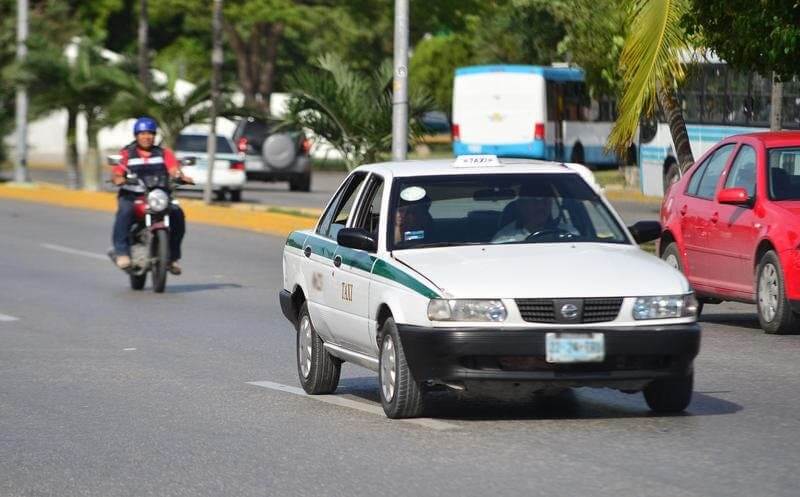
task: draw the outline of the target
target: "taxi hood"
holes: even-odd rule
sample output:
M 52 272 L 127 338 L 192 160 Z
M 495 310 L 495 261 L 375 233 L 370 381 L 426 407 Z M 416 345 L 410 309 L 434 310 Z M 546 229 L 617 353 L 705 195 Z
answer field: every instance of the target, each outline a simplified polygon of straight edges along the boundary
M 688 282 L 681 273 L 656 257 L 632 245 L 591 243 L 558 243 L 554 244 L 529 244 L 485 245 L 398 250 L 393 252 L 394 257 L 429 280 L 441 290 L 444 296 L 452 298 L 569 298 L 674 295 L 688 293 L 690 289 Z

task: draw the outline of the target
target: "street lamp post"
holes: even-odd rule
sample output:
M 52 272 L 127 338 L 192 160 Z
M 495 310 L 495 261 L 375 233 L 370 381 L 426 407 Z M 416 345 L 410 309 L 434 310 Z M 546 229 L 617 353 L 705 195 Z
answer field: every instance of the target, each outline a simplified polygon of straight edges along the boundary
M 222 6 L 223 0 L 214 0 L 213 6 L 212 29 L 213 46 L 212 51 L 211 107 L 210 118 L 210 129 L 208 137 L 207 148 L 208 165 L 206 183 L 203 196 L 205 204 L 210 204 L 212 200 L 213 188 L 213 174 L 215 162 L 216 148 L 216 125 L 218 109 L 219 91 L 222 65 L 223 61 L 222 42 Z
M 394 41 L 393 115 L 392 136 L 392 159 L 397 161 L 406 160 L 408 141 L 408 55 L 409 33 L 409 0 L 395 0 Z
M 16 139 L 17 137 L 15 172 L 14 179 L 17 182 L 29 182 L 30 180 L 27 164 L 27 147 L 28 103 L 27 88 L 23 85 L 18 85 L 16 95 Z M 20 64 L 24 63 L 27 56 L 28 18 L 28 0 L 17 0 L 17 49 L 16 53 L 17 59 Z

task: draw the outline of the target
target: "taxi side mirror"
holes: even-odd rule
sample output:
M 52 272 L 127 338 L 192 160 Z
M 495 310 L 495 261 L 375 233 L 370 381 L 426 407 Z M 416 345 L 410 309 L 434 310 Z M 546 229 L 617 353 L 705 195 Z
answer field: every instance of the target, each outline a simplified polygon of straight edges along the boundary
M 658 239 L 661 235 L 662 231 L 662 226 L 660 222 L 656 221 L 640 221 L 628 227 L 629 230 L 638 244 L 644 243 Z
M 337 242 L 340 246 L 360 250 L 364 250 L 368 252 L 375 252 L 377 249 L 377 239 L 374 234 L 362 228 L 342 228 L 337 235 Z

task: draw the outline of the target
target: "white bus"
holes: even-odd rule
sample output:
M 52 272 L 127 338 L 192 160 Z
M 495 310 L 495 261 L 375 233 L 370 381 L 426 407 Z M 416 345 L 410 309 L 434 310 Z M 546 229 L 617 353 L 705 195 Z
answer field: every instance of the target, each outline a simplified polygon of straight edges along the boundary
M 694 158 L 698 158 L 717 142 L 731 135 L 768 130 L 771 104 L 771 79 L 752 74 L 745 74 L 732 70 L 723 62 L 713 56 L 705 55 L 701 61 L 693 60 L 687 67 L 687 76 L 677 92 L 681 104 Z M 679 176 L 676 157 L 669 128 L 662 115 L 658 115 L 656 119 L 640 124 L 638 144 L 641 187 L 643 194 L 658 196 L 663 194 L 665 187 Z M 800 129 L 800 85 L 796 79 L 784 84 L 782 119 L 782 129 Z
M 605 152 L 605 145 L 616 115 L 616 102 L 609 97 L 591 101 L 586 90 L 583 71 L 577 68 L 516 65 L 490 65 L 457 68 L 454 79 L 452 132 L 454 155 L 489 154 L 500 156 L 560 160 L 593 165 L 617 165 L 617 155 Z

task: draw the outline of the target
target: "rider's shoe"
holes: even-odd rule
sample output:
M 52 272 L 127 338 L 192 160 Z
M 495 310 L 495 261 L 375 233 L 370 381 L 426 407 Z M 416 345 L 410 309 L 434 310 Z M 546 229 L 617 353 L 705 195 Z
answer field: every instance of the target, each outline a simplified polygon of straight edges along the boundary
M 130 268 L 131 264 L 131 258 L 127 255 L 118 255 L 115 260 L 115 263 L 119 269 L 126 270 Z
M 171 274 L 175 275 L 179 275 L 183 272 L 180 266 L 177 261 L 172 261 L 168 267 L 168 270 Z

